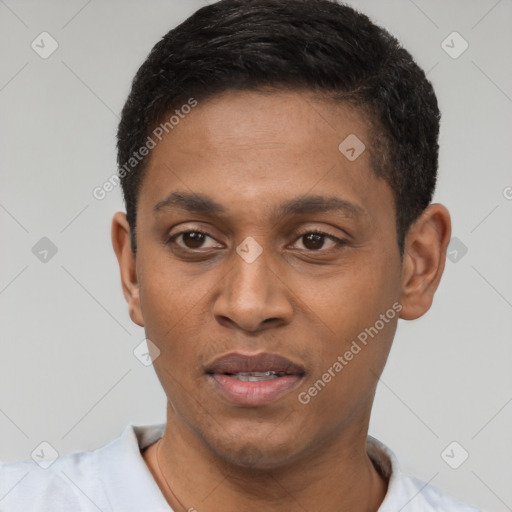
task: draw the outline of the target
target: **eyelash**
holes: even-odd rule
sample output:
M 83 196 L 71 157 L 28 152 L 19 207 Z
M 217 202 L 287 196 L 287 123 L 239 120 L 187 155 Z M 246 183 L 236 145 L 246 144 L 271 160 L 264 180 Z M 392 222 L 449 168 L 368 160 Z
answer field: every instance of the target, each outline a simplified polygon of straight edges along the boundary
M 213 239 L 215 238 L 210 235 L 210 234 L 206 232 L 199 229 L 192 229 L 188 230 L 182 231 L 168 237 L 165 243 L 168 244 L 174 243 L 176 238 L 180 236 L 181 235 L 192 233 L 198 233 L 209 237 Z M 182 249 L 186 249 L 188 248 L 184 248 Z M 191 250 L 193 249 L 189 249 L 187 250 Z
M 347 241 L 336 237 L 320 230 L 311 229 L 305 231 L 301 233 L 296 234 L 295 238 L 295 242 L 296 241 L 308 234 L 316 234 L 324 236 L 324 237 L 333 241 L 338 249 L 346 245 L 347 245 Z M 192 233 L 198 233 L 209 237 L 215 240 L 210 234 L 200 229 L 191 229 L 189 230 L 181 231 L 167 238 L 165 244 L 168 245 L 175 243 L 176 239 L 181 235 Z M 196 251 L 201 251 L 201 249 L 196 249 L 196 250 L 184 247 L 178 246 L 184 250 L 193 252 Z M 316 250 L 312 249 L 305 249 L 306 251 L 314 253 L 315 252 L 322 252 L 322 248 Z M 325 249 L 323 252 L 327 252 Z
M 314 229 L 310 229 L 297 234 L 296 233 L 295 242 L 302 238 L 306 235 L 311 234 L 315 234 L 320 235 L 334 242 L 336 247 L 334 248 L 338 249 L 346 245 L 347 241 L 336 237 L 320 230 Z M 306 251 L 314 253 L 317 252 L 328 252 L 329 249 L 326 250 L 322 248 L 317 250 L 309 249 L 305 249 Z

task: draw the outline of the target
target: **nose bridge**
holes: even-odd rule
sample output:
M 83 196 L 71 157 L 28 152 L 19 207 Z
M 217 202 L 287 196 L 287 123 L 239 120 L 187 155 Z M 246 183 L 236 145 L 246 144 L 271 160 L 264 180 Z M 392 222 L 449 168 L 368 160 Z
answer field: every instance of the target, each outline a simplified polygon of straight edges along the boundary
M 276 271 L 272 270 L 271 254 L 254 240 L 248 237 L 236 248 L 236 252 L 232 255 L 230 263 L 231 269 L 221 286 L 221 292 L 215 305 L 215 313 L 218 318 L 228 319 L 242 328 L 248 330 L 258 330 L 263 322 L 272 319 L 276 322 L 288 322 L 292 312 L 292 308 L 280 282 L 276 275 Z
M 273 284 L 269 276 L 274 276 L 269 267 L 268 254 L 263 255 L 263 252 L 257 256 L 252 247 L 246 254 L 247 258 L 239 254 L 244 249 L 237 248 L 237 255 L 233 257 L 232 288 L 230 291 L 233 297 L 237 297 L 248 304 L 254 303 L 261 304 L 265 303 L 269 299 L 272 292 L 271 288 Z

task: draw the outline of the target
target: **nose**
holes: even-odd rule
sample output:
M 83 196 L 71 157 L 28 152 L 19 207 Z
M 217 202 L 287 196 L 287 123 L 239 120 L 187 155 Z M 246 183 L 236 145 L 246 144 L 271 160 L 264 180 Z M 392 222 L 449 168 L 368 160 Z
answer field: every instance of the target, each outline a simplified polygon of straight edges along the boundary
M 288 324 L 291 320 L 294 308 L 292 303 L 290 290 L 278 275 L 276 269 L 270 268 L 269 261 L 264 252 L 257 259 L 251 262 L 246 261 L 235 252 L 232 257 L 232 267 L 221 284 L 221 288 L 214 303 L 213 312 L 216 319 L 221 325 L 254 333 L 268 328 L 282 326 Z

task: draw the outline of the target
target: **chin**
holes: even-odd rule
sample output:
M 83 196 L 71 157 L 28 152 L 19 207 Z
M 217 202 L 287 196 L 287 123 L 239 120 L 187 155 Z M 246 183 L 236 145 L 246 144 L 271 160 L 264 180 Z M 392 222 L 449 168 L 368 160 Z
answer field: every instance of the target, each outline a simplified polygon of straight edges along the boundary
M 217 447 L 217 454 L 221 456 L 226 462 L 232 465 L 249 470 L 258 471 L 278 469 L 286 465 L 293 458 L 289 450 L 282 446 L 278 448 L 268 445 L 260 447 L 249 442 L 236 447 L 232 446 L 226 450 L 219 451 Z
M 260 428 L 259 432 L 257 424 L 252 430 L 247 428 L 230 433 L 229 429 L 219 432 L 213 436 L 209 432 L 208 439 L 203 438 L 210 450 L 226 463 L 239 467 L 257 471 L 262 470 L 277 469 L 288 464 L 302 451 L 297 444 L 297 435 L 291 435 L 285 432 L 278 432 L 274 423 L 271 429 Z M 269 439 L 271 431 L 273 431 L 273 438 Z

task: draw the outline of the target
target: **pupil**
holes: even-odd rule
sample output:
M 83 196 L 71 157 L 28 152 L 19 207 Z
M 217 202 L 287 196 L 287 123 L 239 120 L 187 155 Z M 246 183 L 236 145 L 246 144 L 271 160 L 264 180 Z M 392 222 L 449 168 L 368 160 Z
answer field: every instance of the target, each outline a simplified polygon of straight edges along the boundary
M 204 235 L 203 233 L 195 232 L 190 232 L 182 235 L 183 236 L 183 240 L 186 246 L 190 248 L 198 248 L 203 244 L 204 240 Z
M 309 249 L 321 249 L 324 243 L 324 235 L 313 233 L 309 233 L 309 234 L 303 236 L 304 241 L 303 242 L 305 247 Z

